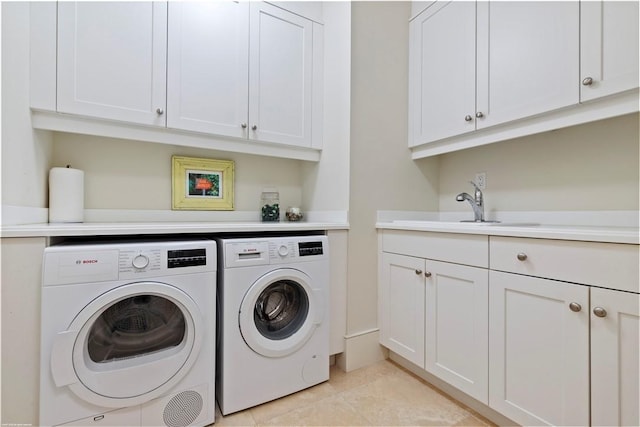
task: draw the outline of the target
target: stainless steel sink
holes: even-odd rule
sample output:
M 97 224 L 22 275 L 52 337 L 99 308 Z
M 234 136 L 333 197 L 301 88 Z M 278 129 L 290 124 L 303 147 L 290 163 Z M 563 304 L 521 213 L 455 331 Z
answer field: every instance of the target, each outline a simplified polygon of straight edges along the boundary
M 519 227 L 524 227 L 539 226 L 539 223 L 529 222 L 511 222 L 489 221 L 477 222 L 472 220 L 454 221 L 438 221 L 416 220 L 394 220 L 393 223 L 399 225 L 421 227 L 448 227 L 475 226 L 479 227 L 494 226 Z

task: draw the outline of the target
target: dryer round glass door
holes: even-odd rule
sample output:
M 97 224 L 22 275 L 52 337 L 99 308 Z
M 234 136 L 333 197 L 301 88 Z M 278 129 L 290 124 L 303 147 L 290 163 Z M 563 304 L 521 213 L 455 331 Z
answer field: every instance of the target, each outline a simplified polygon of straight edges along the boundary
M 311 279 L 305 274 L 295 269 L 278 269 L 270 272 L 259 278 L 249 289 L 243 299 L 239 316 L 240 331 L 247 345 L 256 352 L 262 355 L 270 357 L 280 357 L 293 353 L 305 344 L 314 332 L 317 326 L 321 322 L 323 298 L 321 291 L 312 287 Z
M 87 402 L 106 407 L 119 407 L 140 404 L 163 394 L 186 374 L 197 358 L 202 340 L 202 316 L 195 302 L 184 292 L 170 285 L 151 282 L 141 282 L 117 287 L 99 296 L 86 306 L 75 318 L 67 330 L 58 334 L 53 346 L 51 366 L 56 386 L 68 385 L 74 393 Z

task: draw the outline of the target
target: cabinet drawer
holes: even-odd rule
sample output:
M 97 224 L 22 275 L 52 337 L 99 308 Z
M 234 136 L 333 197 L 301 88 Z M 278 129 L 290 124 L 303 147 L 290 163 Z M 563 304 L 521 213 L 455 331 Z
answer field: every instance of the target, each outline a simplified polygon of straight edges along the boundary
M 638 265 L 640 252 L 639 245 L 568 241 L 521 238 L 496 237 L 491 236 L 490 241 L 490 269 L 597 286 L 640 293 Z
M 443 261 L 485 268 L 488 268 L 488 237 L 480 235 L 422 232 L 410 231 L 383 230 L 381 242 L 381 251 L 412 256 L 422 258 Z

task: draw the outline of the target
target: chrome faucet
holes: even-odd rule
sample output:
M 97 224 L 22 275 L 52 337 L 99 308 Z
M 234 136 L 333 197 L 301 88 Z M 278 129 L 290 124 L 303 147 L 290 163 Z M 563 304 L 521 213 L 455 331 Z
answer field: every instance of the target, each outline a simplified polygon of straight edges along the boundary
M 469 202 L 473 210 L 474 214 L 474 222 L 484 222 L 484 211 L 483 194 L 479 187 L 472 181 L 468 181 L 475 187 L 474 196 L 473 198 L 466 192 L 461 193 L 456 196 L 456 200 L 460 202 L 465 201 L 465 200 Z

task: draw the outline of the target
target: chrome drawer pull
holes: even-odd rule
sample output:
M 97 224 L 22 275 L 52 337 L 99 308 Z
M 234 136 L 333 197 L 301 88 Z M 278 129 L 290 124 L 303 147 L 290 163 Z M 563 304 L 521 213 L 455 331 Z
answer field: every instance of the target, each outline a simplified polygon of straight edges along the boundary
M 603 318 L 607 316 L 607 312 L 604 308 L 600 307 L 596 307 L 593 309 L 593 313 L 598 317 Z
M 582 307 L 581 306 L 580 304 L 575 302 L 571 302 L 569 305 L 570 310 L 574 312 L 580 312 Z

